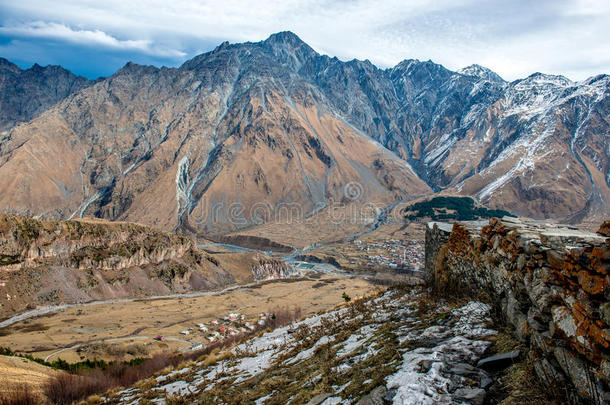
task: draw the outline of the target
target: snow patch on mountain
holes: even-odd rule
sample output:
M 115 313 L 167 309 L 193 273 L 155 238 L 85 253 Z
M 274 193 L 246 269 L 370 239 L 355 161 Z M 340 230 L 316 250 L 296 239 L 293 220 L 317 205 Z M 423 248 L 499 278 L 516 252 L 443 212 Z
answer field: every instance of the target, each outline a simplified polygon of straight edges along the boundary
M 473 64 L 458 70 L 457 73 L 468 76 L 472 76 L 489 81 L 494 82 L 503 83 L 506 81 L 500 76 L 494 72 L 490 69 L 477 64 Z

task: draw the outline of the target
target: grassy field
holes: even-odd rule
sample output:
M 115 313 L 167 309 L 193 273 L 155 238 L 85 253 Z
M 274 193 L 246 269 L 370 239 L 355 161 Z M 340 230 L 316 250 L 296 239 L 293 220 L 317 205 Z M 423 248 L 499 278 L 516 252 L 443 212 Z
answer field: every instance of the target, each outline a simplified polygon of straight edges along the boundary
M 14 390 L 21 389 L 22 384 L 27 384 L 33 392 L 40 393 L 42 390 L 42 386 L 49 377 L 59 372 L 26 359 L 18 357 L 6 356 L 0 356 L 0 395 Z
M 117 304 L 109 304 L 72 308 L 51 315 L 24 321 L 0 331 L 0 346 L 10 347 L 17 352 L 26 353 L 51 361 L 59 358 L 71 362 L 95 358 L 109 360 L 143 357 L 163 351 L 188 349 L 192 344 L 204 342 L 204 334 L 197 331 L 196 324 L 209 322 L 233 312 L 244 314 L 247 320 L 256 321 L 260 313 L 283 307 L 287 308 L 300 307 L 304 316 L 330 309 L 344 301 L 341 295 L 345 292 L 353 298 L 373 293 L 376 287 L 364 279 L 314 274 L 305 278 L 273 281 L 216 295 L 189 298 L 148 300 Z M 184 336 L 179 333 L 187 328 L 194 328 L 190 335 Z M 165 336 L 162 342 L 154 340 L 157 335 Z

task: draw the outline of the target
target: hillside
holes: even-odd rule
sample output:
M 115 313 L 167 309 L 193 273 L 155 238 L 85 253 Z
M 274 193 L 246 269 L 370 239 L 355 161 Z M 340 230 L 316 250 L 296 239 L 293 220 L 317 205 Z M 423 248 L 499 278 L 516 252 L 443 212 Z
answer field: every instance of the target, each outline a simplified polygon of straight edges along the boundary
M 0 403 L 4 400 L 12 397 L 11 394 L 17 392 L 21 392 L 21 395 L 15 395 L 15 397 L 24 397 L 23 391 L 28 390 L 40 401 L 44 385 L 48 379 L 61 373 L 61 372 L 21 357 L 7 356 L 2 355 L 0 358 Z
M 258 280 L 286 277 L 291 269 L 283 263 L 256 252 L 225 255 L 211 255 L 197 248 L 193 241 L 185 237 L 130 223 L 83 219 L 71 221 L 42 221 L 29 218 L 1 214 L 0 222 L 0 318 L 5 318 L 20 312 L 46 306 L 123 298 L 166 295 L 174 293 L 216 289 L 233 284 L 244 284 Z
M 481 404 L 487 398 L 492 401 L 507 398 L 511 392 L 527 387 L 527 394 L 520 393 L 521 397 L 549 404 L 550 398 L 538 389 L 528 386 L 528 374 L 512 380 L 513 389 L 496 396 L 492 393 L 502 386 L 500 372 L 478 367 L 477 361 L 512 344 L 506 335 L 489 327 L 491 305 L 475 301 L 458 303 L 432 299 L 416 289 L 409 291 L 393 289 L 383 294 L 359 300 L 339 309 L 310 317 L 244 341 L 223 351 L 202 355 L 199 359 L 160 373 L 128 389 L 106 393 L 100 402 L 114 404 L 145 399 L 162 403 L 184 401 L 193 404 L 283 404 L 288 402 L 298 404 Z
M 536 218 L 560 218 L 575 222 L 594 219 L 610 212 L 610 178 L 608 148 L 609 76 L 602 75 L 580 82 L 538 73 L 509 84 L 482 67 L 471 67 L 456 73 L 429 61 L 406 60 L 391 69 L 381 70 L 367 61 L 343 61 L 318 54 L 291 32 L 281 32 L 259 43 L 223 44 L 184 63 L 177 69 L 128 64 L 113 75 L 66 98 L 32 121 L 12 129 L 0 142 L 0 187 L 8 191 L 0 197 L 0 210 L 58 220 L 86 216 L 143 223 L 166 230 L 181 230 L 196 235 L 222 234 L 277 220 L 286 212 L 300 220 L 327 208 L 369 202 L 381 208 L 443 190 L 459 195 L 470 195 L 490 207 Z

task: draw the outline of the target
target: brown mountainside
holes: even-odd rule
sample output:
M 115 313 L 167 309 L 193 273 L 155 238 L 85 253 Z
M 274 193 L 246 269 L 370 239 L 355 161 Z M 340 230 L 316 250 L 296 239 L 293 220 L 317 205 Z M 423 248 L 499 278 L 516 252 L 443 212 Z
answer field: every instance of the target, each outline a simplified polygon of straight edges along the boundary
M 129 64 L 110 77 L 71 95 L 28 123 L 12 129 L 0 142 L 0 188 L 8 191 L 0 196 L 0 209 L 7 212 L 62 220 L 87 216 L 139 222 L 169 230 L 181 229 L 200 236 L 225 233 L 274 220 L 282 209 L 306 218 L 336 204 L 373 202 L 379 208 L 442 190 L 474 196 L 485 205 L 539 218 L 554 217 L 576 222 L 610 214 L 609 120 L 610 80 L 605 74 L 577 83 L 562 77 L 538 74 L 510 83 L 477 65 L 454 73 L 435 63 L 406 60 L 392 69 L 380 70 L 367 61 L 343 61 L 318 54 L 293 34 L 285 31 L 259 43 L 223 44 L 213 51 L 193 58 L 179 68 L 160 68 Z
M 321 93 L 303 80 L 295 81 L 289 90 L 279 78 L 284 72 L 262 49 L 254 55 L 243 49 L 228 49 L 224 45 L 181 69 L 159 69 L 129 64 L 113 76 L 70 97 L 27 125 L 15 128 L 0 146 L 0 187 L 14 191 L 0 196 L 0 206 L 9 212 L 58 219 L 79 217 L 85 215 L 144 223 L 169 230 L 182 226 L 203 234 L 236 229 L 265 221 L 279 205 L 295 205 L 305 215 L 345 199 L 345 185 L 357 182 L 357 193 L 348 197 L 377 202 L 382 205 L 428 193 L 432 190 L 419 178 L 405 161 L 330 112 Z

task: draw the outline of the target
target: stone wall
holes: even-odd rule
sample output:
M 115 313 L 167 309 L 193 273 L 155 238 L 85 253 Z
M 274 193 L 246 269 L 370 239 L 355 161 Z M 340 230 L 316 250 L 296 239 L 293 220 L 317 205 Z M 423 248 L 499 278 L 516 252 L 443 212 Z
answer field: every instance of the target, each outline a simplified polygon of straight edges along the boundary
M 537 375 L 545 383 L 571 387 L 572 401 L 584 400 L 589 403 L 610 403 L 610 310 L 608 285 L 610 264 L 610 222 L 606 221 L 597 234 L 580 231 L 574 227 L 508 218 L 500 219 L 493 218 L 488 223 L 468 222 L 449 224 L 429 223 L 426 234 L 426 275 L 438 291 L 485 295 L 497 304 L 506 319 L 515 329 L 515 335 L 530 347 Z

